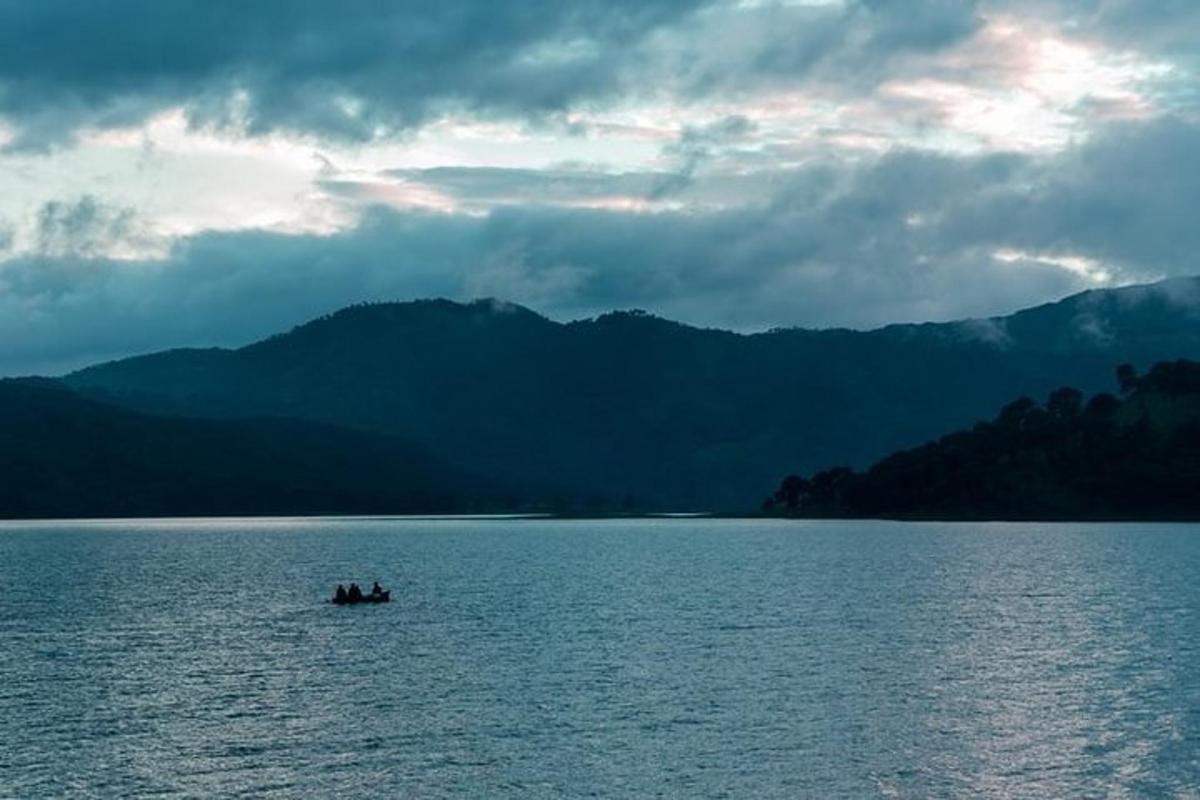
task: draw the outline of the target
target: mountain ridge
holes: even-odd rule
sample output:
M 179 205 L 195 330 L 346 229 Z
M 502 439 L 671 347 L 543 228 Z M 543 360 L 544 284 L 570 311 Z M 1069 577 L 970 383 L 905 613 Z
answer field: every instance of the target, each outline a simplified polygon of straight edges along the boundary
M 976 317 L 965 317 L 942 321 L 897 322 L 866 328 L 844 326 L 808 327 L 800 325 L 776 326 L 762 330 L 744 331 L 696 324 L 675 320 L 638 308 L 615 309 L 591 316 L 565 320 L 556 320 L 522 304 L 493 297 L 485 297 L 462 301 L 441 297 L 360 302 L 345 306 L 297 324 L 286 330 L 238 346 L 185 346 L 103 360 L 68 373 L 65 377 L 73 377 L 115 364 L 176 354 L 233 353 L 252 348 L 334 321 L 362 313 L 370 313 L 379 309 L 401 310 L 431 306 L 466 311 L 486 307 L 500 310 L 498 314 L 514 312 L 557 327 L 586 326 L 627 319 L 653 321 L 696 332 L 708 332 L 743 338 L 766 337 L 793 334 L 849 334 L 858 335 L 902 333 L 911 330 L 954 327 L 985 329 L 994 323 L 1086 301 L 1096 297 L 1114 297 L 1144 294 L 1148 290 L 1160 291 L 1174 285 L 1186 288 L 1191 302 L 1200 306 L 1200 276 L 1171 278 L 1147 284 L 1133 284 L 1110 288 L 1085 289 L 1062 298 L 1019 309 L 1010 313 Z
M 505 497 L 496 485 L 449 467 L 421 448 L 388 436 L 368 435 L 317 423 L 279 418 L 222 420 L 147 415 L 79 396 L 52 379 L 0 379 L 0 518 L 370 513 L 444 513 L 509 507 L 516 502 Z
M 1200 279 L 1179 279 L 1159 284 L 1086 292 L 1002 317 L 886 326 L 872 330 L 787 328 L 749 334 L 690 326 L 633 310 L 560 323 L 519 305 L 488 299 L 465 304 L 436 300 L 354 305 L 238 349 L 177 350 L 97 365 L 66 376 L 63 381 L 84 394 L 145 411 L 215 417 L 272 416 L 294 417 L 394 435 L 419 443 L 461 468 L 488 475 L 509 475 L 534 494 L 584 506 L 733 509 L 757 507 L 763 488 L 784 472 L 839 463 L 861 464 L 983 418 L 1011 396 L 1039 395 L 1067 383 L 1091 392 L 1106 386 L 1113 364 L 1200 356 Z

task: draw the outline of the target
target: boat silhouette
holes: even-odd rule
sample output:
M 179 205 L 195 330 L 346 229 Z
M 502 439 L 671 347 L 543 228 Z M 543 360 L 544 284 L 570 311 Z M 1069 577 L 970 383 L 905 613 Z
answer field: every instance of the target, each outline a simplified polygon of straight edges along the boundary
M 330 601 L 338 605 L 370 604 L 373 603 L 385 603 L 390 602 L 390 589 L 377 594 L 367 594 L 358 599 L 342 598 L 335 597 Z
M 331 601 L 334 605 L 378 604 L 390 602 L 390 590 L 384 590 L 376 584 L 372 591 L 368 594 L 364 594 L 352 583 L 350 592 L 344 592 L 340 586 Z

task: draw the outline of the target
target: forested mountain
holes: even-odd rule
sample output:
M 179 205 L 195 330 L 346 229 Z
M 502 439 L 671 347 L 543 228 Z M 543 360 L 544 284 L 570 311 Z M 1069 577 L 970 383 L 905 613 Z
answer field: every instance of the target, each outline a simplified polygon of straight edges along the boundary
M 1067 386 L 1054 390 L 1042 404 L 1025 396 L 1004 406 L 996 418 L 913 449 L 890 455 L 861 474 L 844 467 L 825 470 L 808 479 L 798 475 L 787 476 L 765 505 L 766 510 L 784 514 L 806 516 L 954 519 L 1200 519 L 1200 362 L 1180 361 L 1158 363 L 1143 377 L 1127 364 L 1117 370 L 1121 397 L 1101 392 L 1085 402 L 1083 392 Z
M 445 465 L 420 448 L 395 439 L 308 422 L 276 419 L 208 420 L 157 417 L 121 409 L 79 397 L 52 381 L 0 381 L 0 517 L 86 517 L 349 513 L 420 513 L 489 510 L 512 502 L 493 487 Z
M 432 301 L 356 305 L 243 349 L 176 350 L 95 366 L 64 379 L 80 392 L 134 409 L 217 418 L 260 416 L 291 417 L 397 435 L 477 474 L 496 476 L 565 508 L 674 508 L 738 510 L 758 507 L 763 489 L 791 470 L 807 472 L 838 462 L 857 466 L 984 418 L 1013 396 L 1038 396 L 1067 383 L 1089 393 L 1108 386 L 1113 364 L 1129 362 L 1143 368 L 1162 359 L 1200 358 L 1200 281 L 1188 279 L 1141 287 L 1094 291 L 1001 318 L 936 324 L 896 325 L 872 331 L 788 329 L 750 335 L 693 328 L 632 311 L 569 323 L 557 323 L 521 307 L 489 300 L 466 304 Z

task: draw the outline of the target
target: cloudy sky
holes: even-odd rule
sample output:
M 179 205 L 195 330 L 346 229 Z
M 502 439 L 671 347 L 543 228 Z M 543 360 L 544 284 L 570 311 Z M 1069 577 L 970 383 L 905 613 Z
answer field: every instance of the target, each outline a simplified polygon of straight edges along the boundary
M 1187 0 L 448 0 L 438 3 L 367 0 L 0 0 L 0 374 L 62 371 L 91 361 L 174 346 L 244 343 L 349 303 L 377 299 L 500 297 L 566 320 L 614 308 L 640 308 L 696 324 L 751 330 L 780 326 L 867 326 L 1004 313 L 1088 288 L 1197 273 L 1200 248 L 1200 3 Z

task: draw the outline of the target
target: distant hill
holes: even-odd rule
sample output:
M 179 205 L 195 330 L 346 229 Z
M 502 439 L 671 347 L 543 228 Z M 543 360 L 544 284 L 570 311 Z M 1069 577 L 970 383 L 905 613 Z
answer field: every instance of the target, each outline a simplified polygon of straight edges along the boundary
M 1126 365 L 1117 372 L 1122 398 L 1103 392 L 1084 402 L 1083 392 L 1067 386 L 1056 390 L 1041 404 L 1024 397 L 1006 405 L 995 419 L 886 458 L 861 473 L 845 468 L 828 469 L 807 479 L 795 474 L 786 478 L 765 505 L 767 511 L 796 516 L 871 517 L 949 519 L 1200 519 L 1200 362 L 1182 361 L 1158 363 L 1143 377 Z
M 445 465 L 420 448 L 392 438 L 293 420 L 209 420 L 157 417 L 120 409 L 79 397 L 51 381 L 0 381 L 0 518 L 356 513 L 419 513 L 485 510 L 511 500 L 497 500 L 498 490 Z
M 937 324 L 897 325 L 871 331 L 790 329 L 750 335 L 693 328 L 632 311 L 571 323 L 556 323 L 522 307 L 493 301 L 459 304 L 441 300 L 354 306 L 242 349 L 177 350 L 90 367 L 64 379 L 81 393 L 139 410 L 210 417 L 285 416 L 397 435 L 479 475 L 501 476 L 533 494 L 573 508 L 756 509 L 763 489 L 791 470 L 811 471 L 835 462 L 857 466 L 983 418 L 1014 395 L 1040 396 L 1065 383 L 1091 393 L 1108 385 L 1113 363 L 1130 362 L 1142 367 L 1163 359 L 1200 358 L 1200 281 L 1187 278 L 1150 286 L 1088 292 L 1006 317 Z

